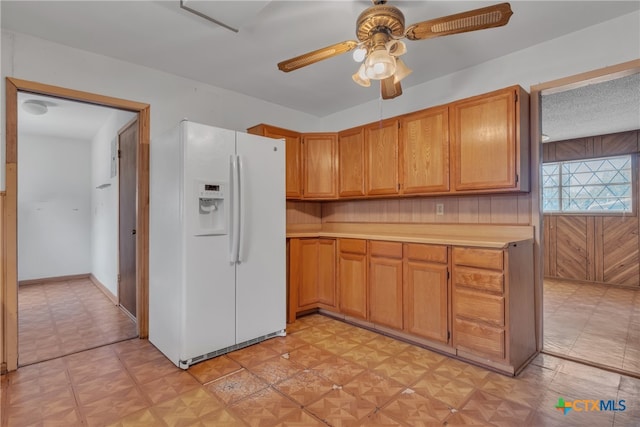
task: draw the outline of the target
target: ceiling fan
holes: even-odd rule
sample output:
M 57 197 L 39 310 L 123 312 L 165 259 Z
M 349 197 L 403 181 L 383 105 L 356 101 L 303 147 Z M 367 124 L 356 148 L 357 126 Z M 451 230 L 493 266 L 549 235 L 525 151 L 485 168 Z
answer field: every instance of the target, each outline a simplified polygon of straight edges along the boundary
M 363 11 L 359 16 L 356 23 L 356 34 L 359 41 L 351 40 L 342 42 L 294 57 L 279 63 L 278 68 L 286 73 L 326 59 L 354 50 L 354 59 L 362 63 L 359 69 L 352 77 L 357 84 L 368 88 L 371 80 L 379 80 L 382 99 L 392 99 L 402 94 L 400 81 L 412 72 L 399 57 L 406 52 L 406 46 L 400 39 L 420 40 L 502 26 L 507 24 L 513 12 L 508 2 L 446 16 L 413 24 L 405 28 L 404 15 L 398 8 L 387 4 L 386 0 L 371 0 L 375 4 Z

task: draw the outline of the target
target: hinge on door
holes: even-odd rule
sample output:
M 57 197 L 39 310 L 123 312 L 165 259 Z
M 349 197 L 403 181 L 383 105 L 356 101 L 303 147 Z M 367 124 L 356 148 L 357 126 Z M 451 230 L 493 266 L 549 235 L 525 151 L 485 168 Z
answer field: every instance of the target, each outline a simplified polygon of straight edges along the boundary
M 397 185 L 397 190 L 399 191 L 401 189 L 401 185 L 399 182 Z
M 515 102 L 518 102 L 518 94 L 516 91 L 515 96 Z
M 448 332 L 447 330 L 447 341 L 451 340 L 450 339 L 450 335 L 451 335 L 449 330 Z
M 447 279 L 448 281 L 450 277 L 450 273 L 447 269 Z
M 519 181 L 519 176 L 520 175 L 516 174 L 515 181 L 516 185 Z
M 120 158 L 121 158 L 121 151 L 119 148 L 117 152 L 117 157 Z
M 398 124 L 398 129 L 401 129 L 401 125 L 399 121 Z
M 117 276 L 117 281 L 119 284 L 121 280 L 121 276 L 119 273 Z

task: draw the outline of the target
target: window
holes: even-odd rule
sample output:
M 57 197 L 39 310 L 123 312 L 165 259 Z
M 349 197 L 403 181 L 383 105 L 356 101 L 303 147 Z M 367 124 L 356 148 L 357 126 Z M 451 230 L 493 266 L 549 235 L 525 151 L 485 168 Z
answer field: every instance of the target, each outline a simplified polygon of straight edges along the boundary
M 632 199 L 633 188 L 632 181 L 633 171 L 631 155 L 604 158 L 556 162 L 543 164 L 543 211 L 561 213 L 632 213 Z

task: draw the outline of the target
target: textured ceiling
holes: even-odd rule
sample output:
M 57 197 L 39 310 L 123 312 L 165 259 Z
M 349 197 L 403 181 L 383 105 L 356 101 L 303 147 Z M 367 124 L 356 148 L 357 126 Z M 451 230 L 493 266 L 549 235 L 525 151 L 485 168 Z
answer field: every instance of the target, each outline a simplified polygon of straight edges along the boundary
M 607 81 L 588 85 L 574 89 L 542 96 L 542 133 L 550 138 L 547 142 L 640 129 L 640 73 Z

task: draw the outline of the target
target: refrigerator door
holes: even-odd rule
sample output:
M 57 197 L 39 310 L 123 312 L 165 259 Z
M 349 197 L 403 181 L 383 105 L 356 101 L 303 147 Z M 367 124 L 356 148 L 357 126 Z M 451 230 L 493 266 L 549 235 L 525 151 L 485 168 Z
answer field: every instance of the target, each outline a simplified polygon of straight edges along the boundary
M 184 242 L 183 261 L 184 265 L 182 321 L 181 360 L 185 361 L 235 344 L 235 268 L 230 258 L 233 225 L 232 218 L 232 177 L 231 160 L 235 151 L 235 132 L 184 121 L 185 147 L 183 202 L 184 222 Z
M 240 231 L 239 263 L 236 268 L 236 334 L 238 343 L 246 341 L 285 329 L 286 322 L 286 222 L 285 179 L 285 146 L 283 141 L 238 132 L 236 151 L 239 159 Z

